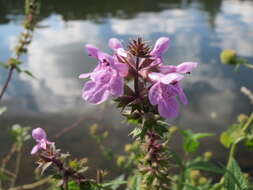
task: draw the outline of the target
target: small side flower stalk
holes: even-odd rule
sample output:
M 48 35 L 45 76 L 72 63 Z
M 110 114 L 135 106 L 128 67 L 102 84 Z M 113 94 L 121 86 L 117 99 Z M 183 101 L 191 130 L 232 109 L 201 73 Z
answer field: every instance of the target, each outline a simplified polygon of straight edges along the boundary
M 78 78 L 89 78 L 89 81 L 84 84 L 82 95 L 83 99 L 93 104 L 98 104 L 106 101 L 109 97 L 113 97 L 115 101 L 122 110 L 122 114 L 126 117 L 129 123 L 137 124 L 136 128 L 130 133 L 139 143 L 142 150 L 145 154 L 144 159 L 140 159 L 136 165 L 139 169 L 139 173 L 143 178 L 142 186 L 148 189 L 170 189 L 171 184 L 169 174 L 171 169 L 170 164 L 169 142 L 171 137 L 168 132 L 170 126 L 163 120 L 177 117 L 179 114 L 179 104 L 178 99 L 184 104 L 188 103 L 186 96 L 180 83 L 198 64 L 195 62 L 185 62 L 177 66 L 164 64 L 163 56 L 169 47 L 170 43 L 170 39 L 166 37 L 160 37 L 152 48 L 140 38 L 130 42 L 125 50 L 123 46 L 119 40 L 115 38 L 110 39 L 108 44 L 113 51 L 113 56 L 103 52 L 91 44 L 85 45 L 89 55 L 99 60 L 94 70 L 90 73 L 81 74 Z
M 88 186 L 92 184 L 89 183 L 95 182 L 84 177 L 82 173 L 86 171 L 88 169 L 86 165 L 86 161 L 78 161 L 80 162 L 74 161 L 70 161 L 68 164 L 66 161 L 67 156 L 68 158 L 68 154 L 64 154 L 59 151 L 61 150 L 56 149 L 55 144 L 55 143 L 48 140 L 45 131 L 41 128 L 37 128 L 32 131 L 32 136 L 36 141 L 37 143 L 33 148 L 31 152 L 32 155 L 37 154 L 39 158 L 37 162 L 39 166 L 38 166 L 37 170 L 38 170 L 43 174 L 48 167 L 52 166 L 56 171 L 54 177 L 59 180 L 58 182 L 58 186 L 62 186 L 64 189 L 68 189 L 69 182 L 74 182 L 80 186 L 84 185 Z

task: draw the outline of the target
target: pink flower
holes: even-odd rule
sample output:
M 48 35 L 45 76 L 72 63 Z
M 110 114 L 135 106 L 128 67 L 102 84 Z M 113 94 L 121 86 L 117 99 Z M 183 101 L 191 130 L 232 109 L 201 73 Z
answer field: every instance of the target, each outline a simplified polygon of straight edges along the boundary
M 32 137 L 36 140 L 37 144 L 37 145 L 34 146 L 31 152 L 31 154 L 33 154 L 37 153 L 40 149 L 42 149 L 46 150 L 48 147 L 48 145 L 51 145 L 55 143 L 53 142 L 51 142 L 47 140 L 47 136 L 45 132 L 42 128 L 37 128 L 32 131 Z
M 124 78 L 128 73 L 128 66 L 119 62 L 117 56 L 122 56 L 119 51 L 123 52 L 124 51 L 121 44 L 118 40 L 113 38 L 109 40 L 109 45 L 116 53 L 112 56 L 99 50 L 99 49 L 92 45 L 86 45 L 86 48 L 90 56 L 94 57 L 98 59 L 98 64 L 96 68 L 90 73 L 81 74 L 78 78 L 90 78 L 91 80 L 85 83 L 82 94 L 83 99 L 93 104 L 98 104 L 103 102 L 107 100 L 110 95 L 117 97 L 123 95 Z
M 179 81 L 183 79 L 184 77 L 185 76 L 176 73 L 172 73 L 170 74 L 164 75 L 160 73 L 151 73 L 150 72 L 149 77 L 154 83 L 150 90 L 149 91 L 149 99 L 151 104 L 154 105 L 158 105 L 158 110 L 160 115 L 166 118 L 173 118 L 177 116 L 179 112 L 179 105 L 176 99 L 176 96 L 179 96 L 180 100 L 185 104 L 187 104 L 187 99 L 180 85 L 179 86 Z

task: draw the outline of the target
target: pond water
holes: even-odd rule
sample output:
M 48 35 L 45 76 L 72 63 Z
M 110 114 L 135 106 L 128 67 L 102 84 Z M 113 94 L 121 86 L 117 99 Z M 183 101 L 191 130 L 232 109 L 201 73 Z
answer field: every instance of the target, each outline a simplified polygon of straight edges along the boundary
M 252 108 L 247 97 L 240 93 L 240 86 L 246 86 L 253 90 L 252 71 L 242 68 L 236 73 L 232 67 L 220 64 L 219 55 L 223 49 L 235 49 L 239 55 L 253 61 L 253 1 L 244 0 L 137 0 L 133 2 L 126 0 L 119 1 L 115 0 L 81 0 L 71 1 L 43 0 L 39 26 L 35 31 L 33 40 L 28 53 L 23 59 L 25 63 L 23 67 L 32 72 L 38 79 L 32 79 L 26 76 L 15 73 L 8 90 L 1 104 L 8 106 L 8 111 L 0 118 L 1 128 L 1 156 L 10 144 L 7 134 L 10 126 L 16 123 L 33 127 L 44 127 L 52 138 L 64 128 L 70 126 L 77 121 L 79 126 L 55 140 L 58 146 L 78 157 L 84 156 L 91 158 L 91 165 L 113 170 L 113 174 L 119 172 L 111 163 L 101 157 L 97 146 L 88 134 L 88 127 L 94 123 L 98 123 L 102 129 L 110 130 L 110 137 L 107 144 L 120 154 L 123 144 L 132 140 L 127 135 L 132 128 L 121 122 L 122 118 L 113 104 L 109 103 L 97 106 L 87 104 L 80 98 L 83 82 L 77 78 L 79 74 L 90 71 L 95 66 L 96 61 L 87 56 L 84 47 L 85 43 L 91 43 L 108 52 L 107 42 L 110 37 L 117 37 L 126 45 L 128 40 L 141 36 L 152 44 L 161 36 L 167 36 L 171 38 L 171 46 L 165 57 L 167 64 L 178 64 L 185 61 L 199 61 L 199 67 L 183 83 L 190 105 L 182 105 L 179 118 L 170 122 L 180 126 L 185 129 L 189 128 L 196 132 L 213 132 L 217 134 L 235 121 L 235 117 L 240 113 L 250 113 Z M 11 54 L 18 36 L 22 32 L 23 6 L 22 1 L 6 0 L 0 0 L 0 60 L 5 62 Z M 18 183 L 32 181 L 31 172 L 35 165 L 29 153 L 33 141 L 29 141 L 29 146 L 24 152 L 22 174 Z M 203 141 L 201 151 L 211 150 L 217 152 L 216 159 L 223 159 L 225 149 L 218 144 L 218 136 Z M 244 168 L 252 170 L 251 160 L 253 155 L 245 151 L 240 154 Z M 0 69 L 0 87 L 7 77 L 6 70 Z M 180 140 L 175 140 L 175 147 L 179 149 Z

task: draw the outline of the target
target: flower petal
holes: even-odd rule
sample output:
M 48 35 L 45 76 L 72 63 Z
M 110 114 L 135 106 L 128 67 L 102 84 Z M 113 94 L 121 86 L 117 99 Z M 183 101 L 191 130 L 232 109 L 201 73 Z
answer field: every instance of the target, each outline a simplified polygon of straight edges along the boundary
M 176 83 L 178 84 L 174 85 L 177 91 L 180 101 L 184 104 L 188 104 L 188 101 L 186 96 L 183 90 L 183 89 L 179 83 Z
M 100 62 L 101 61 L 103 63 L 107 62 L 106 63 L 106 64 L 109 63 L 110 65 L 114 63 L 113 57 L 110 55 L 106 53 L 99 51 L 97 55 Z
M 79 75 L 79 79 L 83 79 L 88 78 L 90 77 L 91 73 L 84 73 Z
M 127 52 L 122 48 L 118 48 L 116 52 L 118 55 L 126 58 L 127 56 Z
M 87 81 L 89 82 L 86 82 L 84 87 L 83 90 L 82 96 L 84 100 L 88 101 L 90 103 L 95 104 L 99 104 L 103 102 L 108 98 L 110 93 L 109 92 L 106 85 L 101 83 L 96 83 L 92 81 Z
M 158 69 L 161 73 L 166 74 L 170 73 L 178 71 L 177 70 L 177 66 L 171 65 L 159 65 Z
M 40 147 L 45 150 L 47 149 L 47 140 L 46 139 L 42 139 L 39 144 L 40 144 Z
M 174 82 L 177 82 L 183 79 L 184 77 L 183 75 L 175 73 L 172 73 L 165 75 L 161 78 L 161 82 L 164 84 L 170 84 Z
M 39 141 L 43 139 L 46 139 L 47 136 L 45 131 L 43 130 L 45 129 L 39 128 L 35 128 L 37 129 L 33 129 L 32 133 L 32 137 L 37 141 Z
M 155 56 L 160 56 L 165 52 L 166 52 L 169 47 L 170 39 L 166 37 L 162 37 L 158 39 L 153 49 L 150 53 L 150 55 Z
M 179 105 L 176 99 L 174 98 L 170 98 L 165 101 L 160 101 L 158 105 L 158 109 L 159 113 L 162 117 L 169 118 L 173 118 L 177 116 L 179 112 Z
M 113 50 L 115 51 L 120 48 L 124 48 L 123 47 L 120 41 L 116 38 L 111 38 L 108 43 L 109 47 Z
M 98 52 L 100 52 L 100 50 L 98 48 L 91 44 L 88 44 L 85 46 L 89 56 L 91 56 L 97 58 L 98 56 Z
M 32 154 L 32 155 L 38 152 L 40 149 L 41 148 L 39 144 L 35 145 L 32 149 L 30 154 Z
M 152 81 L 156 82 L 161 81 L 161 80 L 164 75 L 160 73 L 154 72 L 152 72 L 148 74 L 148 76 Z
M 150 89 L 148 94 L 149 100 L 152 105 L 157 105 L 161 99 L 162 93 L 161 95 L 162 91 L 161 93 L 161 87 L 159 82 L 158 82 L 154 84 Z
M 116 63 L 115 66 L 117 68 L 118 72 L 121 77 L 124 77 L 128 75 L 128 72 L 129 68 L 127 64 L 120 63 Z
M 115 76 L 114 78 L 113 76 L 110 82 L 110 90 L 111 94 L 117 97 L 122 95 L 124 90 L 124 87 L 123 82 L 124 84 L 123 78 L 119 76 Z
M 182 63 L 180 65 L 176 66 L 176 72 L 181 73 L 186 73 L 190 72 L 195 68 L 197 67 L 198 63 L 194 62 L 186 62 Z

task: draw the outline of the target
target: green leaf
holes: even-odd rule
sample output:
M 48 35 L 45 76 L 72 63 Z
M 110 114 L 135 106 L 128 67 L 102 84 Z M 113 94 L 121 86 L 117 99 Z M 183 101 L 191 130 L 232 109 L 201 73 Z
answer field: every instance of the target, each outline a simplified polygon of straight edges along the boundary
M 196 161 L 191 163 L 187 166 L 187 170 L 199 170 L 211 172 L 220 174 L 224 174 L 226 171 L 226 169 L 222 168 L 211 162 L 207 161 Z
M 113 180 L 109 182 L 101 184 L 102 187 L 104 188 L 108 188 L 108 187 L 113 190 L 116 190 L 120 185 L 125 184 L 128 182 L 124 180 L 125 176 L 124 175 L 120 175 L 120 176 Z
M 80 190 L 80 188 L 78 184 L 74 181 L 69 181 L 68 184 L 68 190 Z
M 10 58 L 8 62 L 9 62 L 10 65 L 14 65 L 14 66 L 22 64 L 23 63 L 19 60 L 14 58 Z
M 232 190 L 238 190 L 247 189 L 248 187 L 248 182 L 246 178 L 241 171 L 241 170 L 238 164 L 235 160 L 236 159 L 232 159 L 232 161 L 231 161 L 228 169 L 229 173 L 226 174 L 224 178 L 224 184 L 227 189 Z
M 184 150 L 187 152 L 195 152 L 198 148 L 200 144 L 198 140 L 206 137 L 212 136 L 215 134 L 209 133 L 193 133 L 189 130 L 180 130 L 180 133 L 183 135 L 184 139 L 184 144 L 183 142 Z
M 1 115 L 8 109 L 6 107 L 0 107 L 0 115 Z
M 10 178 L 4 174 L 2 173 L 0 173 L 0 181 L 3 181 L 10 180 Z
M 141 190 L 141 186 L 142 176 L 138 174 L 136 175 L 132 178 L 132 182 L 130 188 L 132 190 Z
M 221 134 L 220 138 L 220 142 L 227 148 L 229 148 L 233 143 L 237 143 L 245 138 L 246 138 L 245 134 L 241 126 L 236 124 L 233 125 L 226 131 Z
M 36 78 L 31 72 L 27 70 L 23 70 L 22 72 L 23 72 L 29 76 L 33 78 Z
M 18 73 L 21 73 L 22 71 L 22 69 L 16 65 L 15 68 Z
M 141 128 L 135 128 L 132 132 L 131 131 L 129 135 L 133 136 L 134 138 L 139 136 L 141 134 L 142 130 Z
M 97 188 L 97 186 L 90 184 L 92 183 L 86 182 L 84 182 L 80 184 L 80 190 L 97 190 L 100 188 Z

